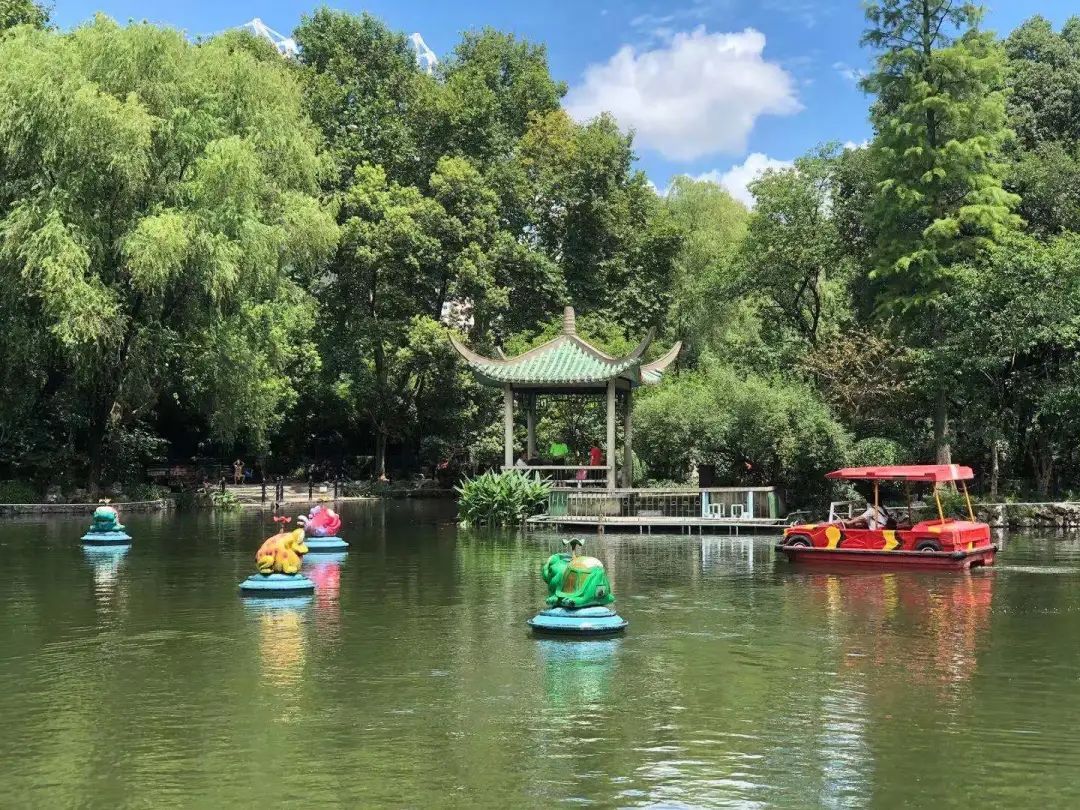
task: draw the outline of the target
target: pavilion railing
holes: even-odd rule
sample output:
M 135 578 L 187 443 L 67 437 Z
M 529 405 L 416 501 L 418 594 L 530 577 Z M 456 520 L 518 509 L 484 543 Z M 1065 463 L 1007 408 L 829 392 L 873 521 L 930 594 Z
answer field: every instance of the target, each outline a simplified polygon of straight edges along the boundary
M 535 472 L 552 483 L 553 488 L 577 490 L 584 489 L 593 489 L 606 486 L 609 467 L 605 465 L 596 466 L 586 465 L 529 465 L 525 467 L 503 467 L 504 470 L 518 469 L 524 472 Z
M 580 517 L 597 519 L 609 517 L 649 519 L 654 518 L 691 518 L 707 520 L 712 519 L 728 521 L 751 520 L 766 520 L 779 521 L 782 516 L 782 505 L 775 489 L 771 487 L 716 487 L 701 489 L 619 489 L 608 491 L 593 490 L 555 489 L 548 496 L 548 515 L 554 517 Z

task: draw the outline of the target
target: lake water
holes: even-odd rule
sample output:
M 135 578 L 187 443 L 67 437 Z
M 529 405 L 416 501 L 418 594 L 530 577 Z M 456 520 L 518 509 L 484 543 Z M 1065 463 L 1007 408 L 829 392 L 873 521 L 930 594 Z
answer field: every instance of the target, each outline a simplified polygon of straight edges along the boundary
M 994 568 L 962 574 L 804 572 L 775 557 L 770 538 L 611 535 L 588 539 L 588 550 L 607 563 L 629 631 L 616 640 L 573 642 L 534 639 L 523 624 L 544 598 L 537 567 L 558 542 L 556 535 L 467 532 L 455 527 L 451 503 L 347 504 L 343 534 L 354 546 L 343 562 L 306 565 L 321 587 L 310 603 L 272 608 L 246 605 L 235 587 L 251 571 L 254 550 L 271 531 L 259 513 L 124 515 L 136 543 L 124 557 L 85 554 L 77 540 L 87 520 L 4 521 L 0 544 L 5 568 L 0 608 L 0 807 L 549 807 L 553 805 L 720 807 L 1077 807 L 1080 797 L 1080 538 L 1013 534 Z

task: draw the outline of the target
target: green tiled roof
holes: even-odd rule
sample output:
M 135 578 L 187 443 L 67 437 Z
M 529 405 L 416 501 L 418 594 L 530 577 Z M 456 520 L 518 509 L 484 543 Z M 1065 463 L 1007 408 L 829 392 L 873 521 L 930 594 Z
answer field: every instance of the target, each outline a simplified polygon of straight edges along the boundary
M 620 358 L 612 358 L 589 344 L 576 334 L 574 311 L 568 306 L 564 312 L 564 333 L 544 344 L 516 357 L 495 359 L 482 356 L 469 349 L 451 334 L 450 339 L 456 351 L 471 367 L 483 383 L 494 385 L 548 386 L 553 387 L 592 386 L 620 377 L 632 386 L 659 383 L 666 368 L 677 356 L 682 344 L 677 342 L 663 357 L 643 365 L 642 356 L 652 341 L 653 329 L 632 353 Z
M 639 363 L 638 359 L 605 360 L 585 350 L 575 340 L 560 338 L 553 344 L 503 362 L 472 363 L 473 368 L 482 375 L 500 383 L 541 384 L 575 384 L 604 382 L 625 372 Z

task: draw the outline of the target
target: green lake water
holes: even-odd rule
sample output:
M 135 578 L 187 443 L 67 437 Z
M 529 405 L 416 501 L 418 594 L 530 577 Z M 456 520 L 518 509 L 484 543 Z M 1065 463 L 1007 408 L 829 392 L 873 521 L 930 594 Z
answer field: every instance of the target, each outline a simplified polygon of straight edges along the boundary
M 354 545 L 344 562 L 306 564 L 321 589 L 307 605 L 247 606 L 235 587 L 251 571 L 254 551 L 271 531 L 262 513 L 124 515 L 135 544 L 124 557 L 85 554 L 78 541 L 87 520 L 9 520 L 0 524 L 4 575 L 0 606 L 0 807 L 546 807 L 558 805 L 703 807 L 1078 807 L 1080 799 L 1080 537 L 1012 534 L 995 567 L 967 574 L 837 573 L 799 570 L 774 555 L 771 538 L 612 535 L 588 539 L 588 549 L 607 564 L 629 632 L 620 639 L 585 642 L 537 640 L 524 627 L 545 593 L 537 568 L 557 543 L 556 535 L 468 532 L 455 527 L 451 503 L 347 504 L 343 535 Z

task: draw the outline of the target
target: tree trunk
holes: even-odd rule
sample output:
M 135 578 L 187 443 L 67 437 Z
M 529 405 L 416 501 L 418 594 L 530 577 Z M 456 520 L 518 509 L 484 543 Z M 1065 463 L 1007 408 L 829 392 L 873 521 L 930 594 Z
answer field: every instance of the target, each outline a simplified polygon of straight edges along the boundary
M 989 496 L 992 501 L 997 501 L 999 480 L 1000 462 L 1000 441 L 996 439 L 991 442 L 991 465 L 989 491 Z
M 385 477 L 386 469 L 386 459 L 387 439 L 385 431 L 377 424 L 375 426 L 375 463 L 373 475 L 377 479 Z
M 946 389 L 943 384 L 939 389 L 934 412 L 934 444 L 937 464 L 951 464 L 951 449 L 948 432 L 948 402 Z
M 110 385 L 110 390 L 103 393 L 100 399 L 96 402 L 89 423 L 86 448 L 88 463 L 86 486 L 91 499 L 97 498 L 104 468 L 106 445 L 110 430 L 110 425 L 113 420 L 113 412 L 116 407 L 115 387 Z
M 1052 446 L 1039 440 L 1031 450 L 1031 459 L 1037 487 L 1037 496 L 1042 500 L 1046 500 L 1049 494 L 1054 465 L 1054 454 Z

